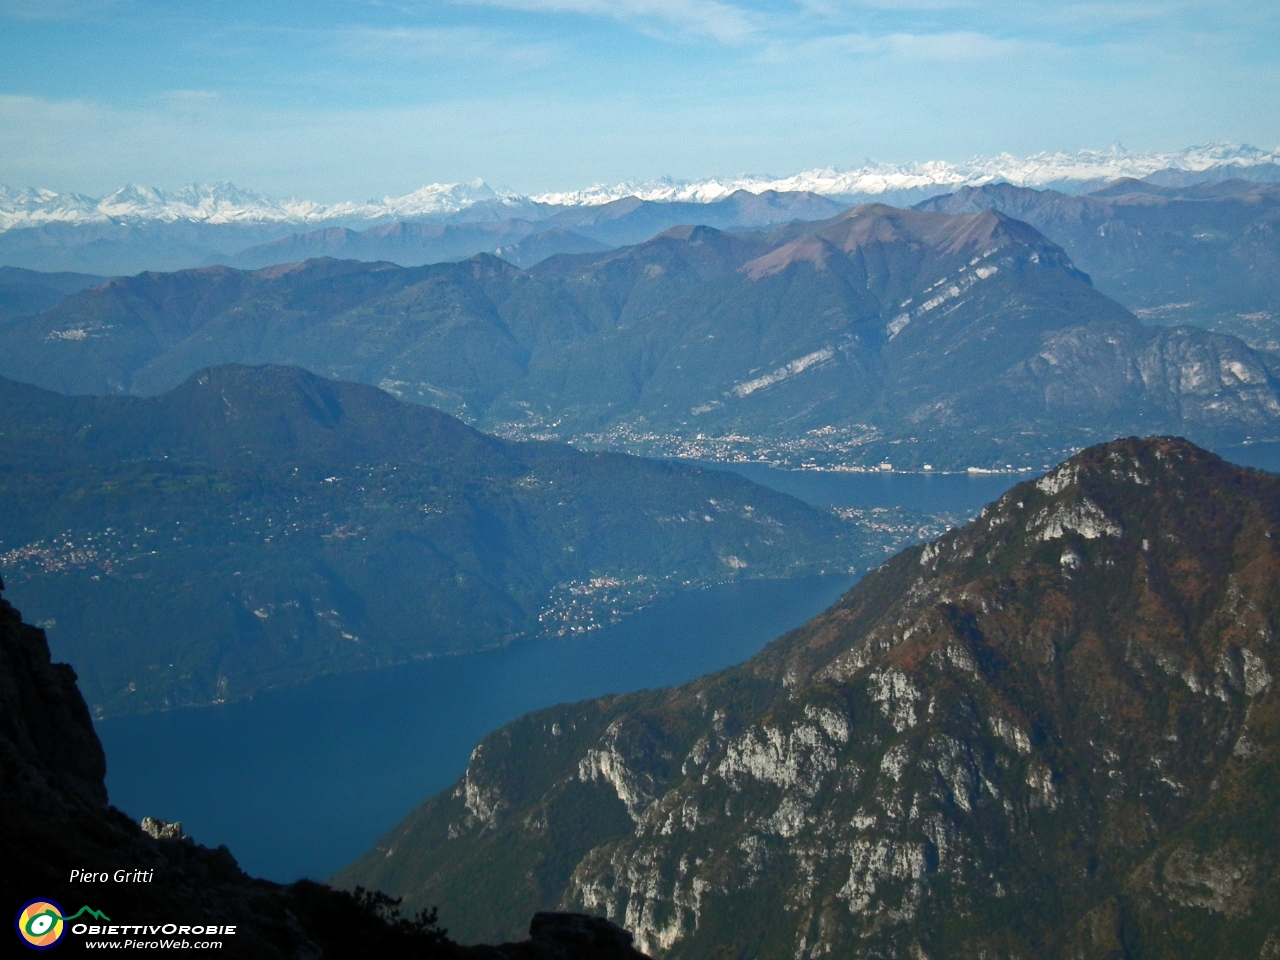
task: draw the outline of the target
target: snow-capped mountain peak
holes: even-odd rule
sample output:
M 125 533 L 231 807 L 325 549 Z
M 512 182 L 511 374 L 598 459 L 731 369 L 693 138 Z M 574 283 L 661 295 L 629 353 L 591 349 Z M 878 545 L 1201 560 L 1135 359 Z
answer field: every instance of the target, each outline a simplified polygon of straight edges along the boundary
M 781 177 L 753 175 L 685 181 L 668 178 L 595 185 L 577 190 L 524 195 L 505 189 L 495 189 L 479 179 L 464 183 L 431 183 L 402 196 L 329 205 L 302 199 L 277 200 L 227 182 L 188 186 L 170 191 L 133 184 L 99 199 L 40 188 L 16 189 L 0 186 L 0 231 L 53 223 L 128 221 L 315 224 L 326 221 L 365 221 L 430 218 L 457 213 L 480 203 L 594 206 L 631 196 L 650 201 L 714 202 L 738 191 L 810 192 L 832 197 L 867 198 L 910 191 L 946 192 L 961 187 L 1002 181 L 1029 187 L 1084 185 L 1125 177 L 1145 177 L 1163 170 L 1197 173 L 1223 168 L 1280 165 L 1280 148 L 1269 151 L 1246 145 L 1215 143 L 1169 153 L 1136 153 L 1118 144 L 1104 150 L 976 157 L 959 164 L 936 160 L 896 165 L 872 162 L 851 169 L 819 168 Z

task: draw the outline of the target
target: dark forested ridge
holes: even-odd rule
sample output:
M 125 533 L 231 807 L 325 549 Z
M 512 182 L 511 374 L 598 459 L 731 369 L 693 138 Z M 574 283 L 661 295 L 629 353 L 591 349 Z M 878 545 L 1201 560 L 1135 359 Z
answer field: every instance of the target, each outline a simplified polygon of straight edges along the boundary
M 417 903 L 440 903 L 468 936 L 501 936 L 532 907 L 557 904 L 606 913 L 636 931 L 642 948 L 664 957 L 782 957 L 1266 958 L 1280 951 L 1280 767 L 1280 651 L 1280 478 L 1231 465 L 1183 440 L 1123 440 L 1085 450 L 1039 480 L 1016 486 L 969 525 L 899 555 L 862 581 L 828 611 L 741 666 L 675 688 L 580 703 L 533 713 L 484 739 L 455 787 L 426 802 L 335 880 L 373 884 Z
M 230 699 L 326 673 L 484 648 L 526 636 L 592 628 L 675 589 L 738 578 L 807 575 L 866 567 L 876 552 L 838 518 L 730 474 L 606 453 L 582 453 L 555 442 L 512 443 L 487 436 L 434 409 L 402 402 L 370 386 L 324 380 L 297 368 L 226 367 L 206 371 L 161 397 L 67 397 L 0 380 L 0 566 L 13 594 L 52 632 L 59 655 L 72 660 L 96 715 Z
M 67 393 L 159 393 L 206 366 L 227 362 L 296 364 L 327 376 L 380 385 L 398 396 L 434 405 L 500 435 L 571 440 L 579 445 L 699 459 L 762 459 L 794 467 L 849 465 L 1041 467 L 1090 442 L 1128 433 L 1179 432 L 1208 445 L 1272 436 L 1280 423 L 1280 398 L 1265 359 L 1236 338 L 1188 327 L 1148 327 L 1092 286 L 1061 249 L 1026 224 L 990 210 L 960 214 L 908 211 L 872 204 L 821 222 L 788 224 L 765 234 L 730 234 L 706 227 L 679 227 L 621 251 L 557 256 L 525 272 L 489 254 L 461 263 L 410 268 L 324 259 L 248 272 L 221 267 L 119 279 L 69 298 L 47 312 L 0 329 L 0 373 Z

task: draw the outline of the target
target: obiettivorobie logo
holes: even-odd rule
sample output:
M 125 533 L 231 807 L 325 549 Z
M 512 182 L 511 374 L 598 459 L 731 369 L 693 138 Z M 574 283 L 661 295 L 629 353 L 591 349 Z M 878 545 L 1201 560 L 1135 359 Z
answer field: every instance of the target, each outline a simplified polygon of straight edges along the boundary
M 25 945 L 36 950 L 47 950 L 59 944 L 66 934 L 70 922 L 85 914 L 109 922 L 109 918 L 102 913 L 84 905 L 78 912 L 69 917 L 63 915 L 62 907 L 54 901 L 36 898 L 23 906 L 16 917 L 15 924 L 19 937 Z

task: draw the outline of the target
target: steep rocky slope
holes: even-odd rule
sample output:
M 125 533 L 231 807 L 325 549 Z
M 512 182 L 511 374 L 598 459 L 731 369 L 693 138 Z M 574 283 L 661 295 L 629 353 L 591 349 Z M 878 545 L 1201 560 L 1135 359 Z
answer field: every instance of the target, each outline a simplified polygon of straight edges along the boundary
M 559 707 L 531 714 L 484 740 L 457 786 L 425 803 L 336 880 L 377 885 L 414 903 L 439 902 L 469 936 L 505 934 L 533 906 L 558 904 L 600 910 L 636 929 L 642 947 L 664 957 L 733 957 L 1270 958 L 1280 955 L 1280 695 L 1280 479 L 1234 466 L 1180 439 L 1121 440 L 1084 451 L 1039 480 L 1017 486 L 970 524 L 892 559 L 810 624 L 781 638 L 744 665 L 680 687 Z
M 500 947 L 458 947 L 433 921 L 400 918 L 386 897 L 347 894 L 305 880 L 286 887 L 245 876 L 226 847 L 210 850 L 181 837 L 180 825 L 153 825 L 147 832 L 107 803 L 105 758 L 70 666 L 52 663 L 44 632 L 23 622 L 18 611 L 0 597 L 0 810 L 0 847 L 5 853 L 0 875 L 0 902 L 15 913 L 32 898 L 52 898 L 70 912 L 85 902 L 117 925 L 235 925 L 235 934 L 209 938 L 221 944 L 220 955 L 270 960 L 274 958 L 402 958 L 476 960 L 644 960 L 631 946 L 630 935 L 605 921 L 581 916 L 535 915 L 528 940 Z M 146 881 L 116 883 L 78 880 L 72 872 L 144 874 Z M 142 935 L 135 929 L 101 939 L 112 943 L 161 942 L 172 938 Z M 78 953 L 88 938 L 69 932 L 58 946 L 62 952 Z
M 999 184 L 968 188 L 918 204 L 918 209 L 950 213 L 971 213 L 990 208 L 1027 222 L 1066 249 L 1076 264 L 1089 273 L 1098 287 L 1150 322 L 1171 325 L 1189 323 L 1238 336 L 1257 349 L 1280 350 L 1280 185 L 1251 183 L 1239 179 L 1186 187 L 1165 187 L 1126 178 L 1082 197 Z

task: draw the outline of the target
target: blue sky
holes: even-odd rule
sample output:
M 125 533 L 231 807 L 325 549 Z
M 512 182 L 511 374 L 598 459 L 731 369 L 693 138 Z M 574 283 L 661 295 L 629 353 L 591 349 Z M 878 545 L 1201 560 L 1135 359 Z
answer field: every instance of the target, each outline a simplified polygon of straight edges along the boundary
M 1040 0 L 473 0 L 280 0 L 271 4 L 174 0 L 0 0 L 0 183 L 100 194 L 130 181 L 166 187 L 225 179 L 273 194 L 331 201 L 403 194 L 427 182 L 483 179 L 527 192 L 668 175 L 681 178 L 855 166 L 869 158 L 891 162 L 1104 147 L 1118 141 L 1136 150 L 1166 150 L 1220 139 L 1275 148 L 1280 137 L 1280 5 L 1270 0 L 1116 0 L 1077 3 Z

